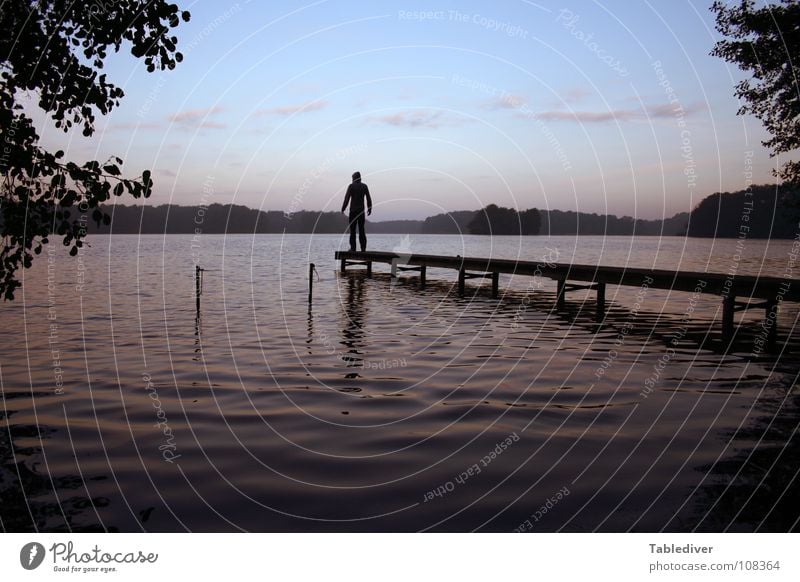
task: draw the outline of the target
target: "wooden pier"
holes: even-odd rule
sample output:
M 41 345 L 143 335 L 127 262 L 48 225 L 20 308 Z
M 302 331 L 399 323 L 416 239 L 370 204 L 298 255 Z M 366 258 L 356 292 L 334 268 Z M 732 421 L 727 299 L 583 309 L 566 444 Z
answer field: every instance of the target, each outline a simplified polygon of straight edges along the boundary
M 545 277 L 556 281 L 556 309 L 564 309 L 566 293 L 578 290 L 595 290 L 598 311 L 604 311 L 606 286 L 611 285 L 640 287 L 644 285 L 650 288 L 717 295 L 723 298 L 722 336 L 724 341 L 730 341 L 735 333 L 734 312 L 755 308 L 764 308 L 767 318 L 774 317 L 773 312 L 781 301 L 800 302 L 800 280 L 783 278 L 682 271 L 555 263 L 544 261 L 520 261 L 516 260 L 366 251 L 362 252 L 338 251 L 334 255 L 344 273 L 349 266 L 359 265 L 367 268 L 367 274 L 371 276 L 373 263 L 391 264 L 393 277 L 400 271 L 417 271 L 420 275 L 420 285 L 425 286 L 428 268 L 452 269 L 458 272 L 458 289 L 460 295 L 464 296 L 466 280 L 474 278 L 489 278 L 492 282 L 492 297 L 499 295 L 499 278 L 501 274 Z M 774 343 L 778 325 L 773 321 L 769 328 L 768 343 Z M 762 300 L 760 302 L 738 301 L 737 298 Z

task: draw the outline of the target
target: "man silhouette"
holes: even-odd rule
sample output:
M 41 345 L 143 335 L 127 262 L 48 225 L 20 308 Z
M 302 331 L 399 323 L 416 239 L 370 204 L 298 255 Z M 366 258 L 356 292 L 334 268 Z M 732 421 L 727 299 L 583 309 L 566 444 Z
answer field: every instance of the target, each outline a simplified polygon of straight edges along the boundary
M 367 241 L 365 229 L 364 201 L 366 197 L 367 209 L 367 214 L 371 216 L 372 208 L 372 203 L 369 191 L 367 185 L 361 182 L 361 177 L 360 172 L 356 171 L 352 176 L 352 182 L 348 187 L 342 208 L 342 213 L 344 213 L 349 203 L 350 207 L 349 218 L 350 252 L 356 251 L 356 231 L 358 230 L 359 241 L 362 253 L 366 250 Z

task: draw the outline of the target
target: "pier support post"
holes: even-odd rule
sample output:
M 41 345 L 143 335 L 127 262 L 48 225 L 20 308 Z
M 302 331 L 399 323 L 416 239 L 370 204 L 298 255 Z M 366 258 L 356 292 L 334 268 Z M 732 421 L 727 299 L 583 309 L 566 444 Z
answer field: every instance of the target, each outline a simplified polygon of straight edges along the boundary
M 458 291 L 459 295 L 463 297 L 465 292 L 465 271 L 464 267 L 459 268 L 458 285 Z
M 778 321 L 777 316 L 778 302 L 774 300 L 767 300 L 765 307 L 765 324 L 768 325 L 767 345 L 769 349 L 774 348 L 777 338 L 777 327 Z M 770 317 L 774 312 L 774 317 Z
M 341 273 L 345 273 L 346 271 L 346 259 L 341 259 L 340 264 L 340 269 Z
M 499 272 L 492 272 L 492 297 L 497 298 L 499 294 Z
M 372 261 L 367 261 L 366 264 L 366 268 L 367 276 L 370 277 L 372 276 Z
M 313 296 L 313 278 L 315 267 L 315 263 L 309 263 L 309 279 L 308 298 L 308 302 L 309 306 L 311 305 Z
M 420 268 L 420 287 L 423 288 L 426 286 L 426 267 L 427 266 L 423 265 Z
M 200 309 L 200 297 L 202 293 L 202 275 L 203 269 L 196 264 L 195 276 L 196 284 L 196 310 L 199 315 Z
M 566 279 L 558 279 L 557 284 L 557 291 L 556 306 L 558 310 L 564 309 L 565 305 L 565 293 Z
M 728 343 L 733 339 L 734 331 L 735 296 L 730 295 L 723 297 L 722 331 L 722 337 L 724 342 Z
M 605 310 L 605 298 L 606 284 L 603 282 L 597 282 L 596 292 L 597 310 L 598 314 L 603 314 Z

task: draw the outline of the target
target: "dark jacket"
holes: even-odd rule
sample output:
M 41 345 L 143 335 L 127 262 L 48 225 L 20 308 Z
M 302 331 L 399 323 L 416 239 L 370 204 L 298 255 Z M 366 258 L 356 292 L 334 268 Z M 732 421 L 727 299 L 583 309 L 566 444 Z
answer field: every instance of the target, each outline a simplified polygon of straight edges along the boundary
M 343 213 L 350 203 L 350 216 L 355 216 L 364 213 L 364 201 L 366 197 L 367 207 L 371 214 L 372 208 L 372 203 L 368 187 L 360 181 L 356 181 L 351 183 L 348 187 L 342 208 Z

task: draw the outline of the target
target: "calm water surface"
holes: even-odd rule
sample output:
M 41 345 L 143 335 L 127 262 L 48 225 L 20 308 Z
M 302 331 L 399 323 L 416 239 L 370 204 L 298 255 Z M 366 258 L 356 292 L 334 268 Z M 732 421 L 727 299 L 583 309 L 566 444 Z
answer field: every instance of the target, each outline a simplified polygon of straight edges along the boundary
M 777 353 L 752 354 L 762 310 L 745 311 L 736 349 L 724 355 L 719 346 L 720 299 L 679 292 L 609 287 L 607 315 L 599 320 L 590 293 L 570 293 L 565 311 L 554 311 L 554 281 L 503 277 L 499 300 L 471 280 L 464 299 L 454 293 L 455 271 L 430 270 L 424 291 L 412 273 L 393 283 L 385 266 L 376 266 L 372 279 L 357 269 L 338 275 L 332 253 L 347 244 L 340 236 L 125 236 L 93 237 L 78 259 L 44 253 L 27 273 L 17 301 L 0 306 L 6 337 L 0 356 L 3 406 L 0 410 L 0 517 L 3 530 L 238 531 L 446 530 L 531 531 L 789 529 L 796 527 L 797 417 L 798 306 L 781 305 Z M 373 235 L 371 249 L 566 262 L 784 276 L 791 241 L 725 241 L 646 237 L 485 237 Z M 195 261 L 206 269 L 199 317 L 193 296 Z M 317 265 L 312 309 L 307 306 L 308 263 Z

